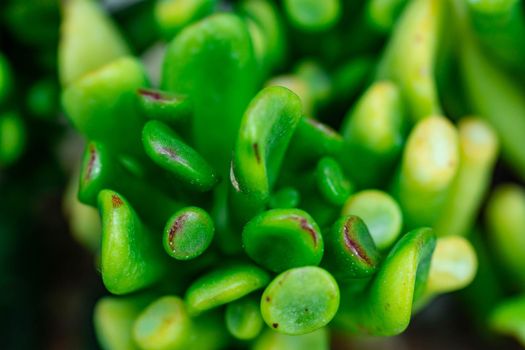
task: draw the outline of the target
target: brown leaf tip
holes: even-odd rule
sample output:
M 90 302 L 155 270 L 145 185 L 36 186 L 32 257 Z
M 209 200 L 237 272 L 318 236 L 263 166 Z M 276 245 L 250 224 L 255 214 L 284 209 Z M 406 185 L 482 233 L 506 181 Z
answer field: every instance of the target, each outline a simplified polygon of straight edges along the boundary
M 175 236 L 182 228 L 187 218 L 187 214 L 183 214 L 178 217 L 177 218 L 171 226 L 168 235 L 168 243 L 171 249 L 174 250 L 175 246 L 175 244 L 174 240 Z
M 357 241 L 353 239 L 350 233 L 350 228 L 356 221 L 358 217 L 352 216 L 345 223 L 343 227 L 344 241 L 346 247 L 355 255 L 369 265 L 372 265 L 372 262 L 362 247 Z
M 261 162 L 261 158 L 260 154 L 259 147 L 258 143 L 253 143 L 252 148 L 253 148 L 257 163 L 259 163 Z
M 114 194 L 112 196 L 112 204 L 114 209 L 121 207 L 124 203 L 120 197 L 118 195 Z
M 139 89 L 138 92 L 141 95 L 150 99 L 158 101 L 164 100 L 165 98 L 163 94 L 161 92 L 147 89 Z
M 180 162 L 181 160 L 181 158 L 172 147 L 161 146 L 157 148 L 160 155 L 164 155 L 175 161 Z
M 292 216 L 293 220 L 298 221 L 302 230 L 308 233 L 311 237 L 313 241 L 314 245 L 314 247 L 317 247 L 318 242 L 318 238 L 317 233 L 313 227 L 308 221 L 306 218 L 298 216 Z
M 90 179 L 93 171 L 94 165 L 97 159 L 97 153 L 94 145 L 90 143 L 88 150 L 89 154 L 89 158 L 84 178 L 86 180 Z

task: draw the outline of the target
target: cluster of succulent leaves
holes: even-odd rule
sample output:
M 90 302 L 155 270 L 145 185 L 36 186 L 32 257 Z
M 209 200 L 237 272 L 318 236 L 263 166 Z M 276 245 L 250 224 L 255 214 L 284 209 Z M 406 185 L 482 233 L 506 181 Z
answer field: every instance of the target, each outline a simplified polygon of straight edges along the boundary
M 64 112 L 87 142 L 78 177 L 78 197 L 83 204 L 98 208 L 101 219 L 100 238 L 93 210 L 73 202 L 72 217 L 80 239 L 98 252 L 103 283 L 111 294 L 97 303 L 94 319 L 99 341 L 105 349 L 218 349 L 233 346 L 259 349 L 328 349 L 328 329 L 340 330 L 352 335 L 392 336 L 405 331 L 413 313 L 427 305 L 436 295 L 466 287 L 476 275 L 478 260 L 470 239 L 481 245 L 473 229 L 501 147 L 503 161 L 524 180 L 525 156 L 521 138 L 525 135 L 525 100 L 520 86 L 523 52 L 511 49 L 524 29 L 518 1 L 500 1 L 500 6 L 480 5 L 489 2 L 452 0 L 377 1 L 249 0 L 230 2 L 211 0 L 169 0 L 140 3 L 113 18 L 93 0 L 64 1 L 58 62 Z M 488 224 L 513 280 L 523 276 L 520 231 L 525 218 L 524 189 L 509 185 L 496 191 L 488 209 Z M 494 327 L 513 334 L 525 320 L 520 300 L 495 308 Z M 160 39 L 162 62 L 145 66 L 135 55 Z M 501 278 L 480 255 L 479 285 Z M 506 292 L 496 293 L 485 308 L 489 314 Z

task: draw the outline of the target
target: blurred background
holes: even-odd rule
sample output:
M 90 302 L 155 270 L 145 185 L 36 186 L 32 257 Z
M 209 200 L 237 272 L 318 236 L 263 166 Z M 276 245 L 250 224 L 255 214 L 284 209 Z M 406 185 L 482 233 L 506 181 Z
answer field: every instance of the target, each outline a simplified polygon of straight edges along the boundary
M 16 121 L 0 129 L 0 143 L 14 136 L 24 140 L 23 147 L 12 155 L 0 155 L 3 163 L 0 169 L 0 349 L 98 349 L 92 323 L 92 312 L 95 301 L 106 293 L 96 269 L 95 256 L 74 239 L 65 216 L 63 200 L 69 180 L 83 148 L 83 141 L 71 128 L 61 112 L 56 64 L 60 17 L 59 0 L 1 0 L 0 5 L 0 51 L 5 57 L 12 73 L 10 97 L 0 107 L 0 120 Z M 333 338 L 333 349 L 520 349 L 512 339 L 500 338 L 487 332 L 473 318 L 468 306 L 469 294 L 461 292 L 439 297 L 428 307 L 416 315 L 404 335 L 385 339 L 350 339 L 341 334 Z M 139 11 L 146 1 L 105 1 L 104 5 L 126 32 L 125 12 Z M 514 180 L 503 165 L 498 164 L 494 183 Z M 346 103 L 345 109 L 357 98 L 353 95 Z M 144 57 L 151 59 L 151 53 L 141 51 Z M 380 39 L 376 46 L 383 46 Z

